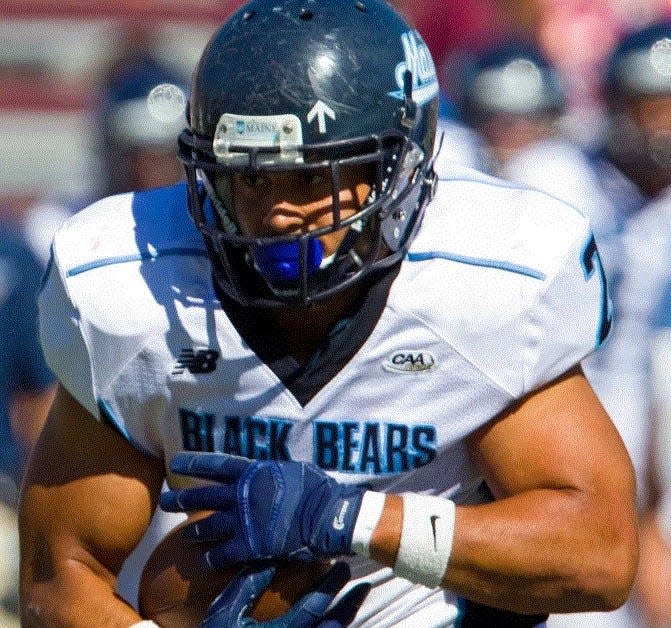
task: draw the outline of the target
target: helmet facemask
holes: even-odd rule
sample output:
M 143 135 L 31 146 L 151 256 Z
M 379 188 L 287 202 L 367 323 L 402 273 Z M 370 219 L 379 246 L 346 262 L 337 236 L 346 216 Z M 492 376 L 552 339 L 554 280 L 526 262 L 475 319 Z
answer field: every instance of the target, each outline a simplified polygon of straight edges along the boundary
M 404 135 L 396 132 L 322 144 L 284 147 L 227 145 L 224 153 L 211 143 L 201 141 L 189 130 L 180 136 L 180 155 L 186 167 L 190 190 L 190 211 L 207 244 L 213 262 L 215 279 L 223 292 L 242 304 L 269 307 L 288 305 L 304 305 L 327 297 L 349 286 L 375 269 L 387 267 L 398 261 L 405 251 L 404 246 L 419 220 L 418 204 L 422 185 L 414 185 L 419 177 L 426 177 L 427 160 L 423 151 Z M 306 233 L 257 237 L 242 233 L 235 212 L 234 176 L 260 177 L 284 171 L 299 176 L 325 172 L 331 181 L 331 223 Z M 363 205 L 350 215 L 341 216 L 340 190 L 345 171 L 351 168 L 370 170 L 370 192 Z M 336 251 L 325 258 L 321 240 L 336 232 L 344 232 Z

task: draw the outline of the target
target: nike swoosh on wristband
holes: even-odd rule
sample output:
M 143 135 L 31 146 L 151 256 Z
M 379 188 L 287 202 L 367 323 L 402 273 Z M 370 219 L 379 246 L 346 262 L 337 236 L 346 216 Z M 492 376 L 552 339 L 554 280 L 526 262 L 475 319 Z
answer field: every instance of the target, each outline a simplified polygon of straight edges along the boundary
M 441 518 L 440 517 L 435 515 L 430 516 L 430 521 L 432 529 L 434 545 L 434 551 L 437 551 L 437 540 L 436 521 Z

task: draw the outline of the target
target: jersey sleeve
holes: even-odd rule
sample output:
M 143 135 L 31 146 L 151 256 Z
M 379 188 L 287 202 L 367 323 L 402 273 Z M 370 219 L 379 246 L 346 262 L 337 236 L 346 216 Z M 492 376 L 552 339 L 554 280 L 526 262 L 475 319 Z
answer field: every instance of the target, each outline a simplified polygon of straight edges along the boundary
M 98 411 L 92 380 L 89 351 L 80 326 L 79 312 L 69 297 L 62 272 L 59 267 L 56 254 L 52 249 L 52 256 L 45 274 L 44 283 L 38 297 L 39 315 L 39 330 L 42 347 L 47 363 L 62 385 L 92 414 L 97 417 Z
M 539 294 L 529 314 L 524 376 L 525 390 L 530 391 L 559 376 L 600 347 L 609 335 L 612 323 L 612 307 L 605 274 L 593 234 L 586 220 L 584 226 L 567 251 L 565 258 L 555 274 Z

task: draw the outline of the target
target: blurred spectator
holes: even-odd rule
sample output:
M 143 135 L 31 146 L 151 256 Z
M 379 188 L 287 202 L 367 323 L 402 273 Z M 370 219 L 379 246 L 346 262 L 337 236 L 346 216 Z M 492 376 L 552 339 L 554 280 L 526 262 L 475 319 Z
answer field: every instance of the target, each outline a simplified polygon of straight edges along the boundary
M 98 97 L 94 100 L 93 127 L 99 160 L 101 187 L 93 193 L 94 198 L 52 198 L 48 195 L 26 211 L 23 217 L 23 224 L 27 239 L 40 259 L 46 264 L 52 236 L 58 226 L 69 216 L 101 196 L 160 186 L 175 182 L 183 176 L 181 165 L 176 156 L 176 137 L 185 124 L 185 108 L 187 93 L 186 80 L 181 74 L 157 59 L 151 35 L 142 29 L 132 29 L 120 36 L 121 41 L 118 56 L 112 60 L 97 86 Z
M 634 598 L 648 626 L 654 628 L 666 628 L 671 625 L 671 370 L 669 366 L 671 362 L 671 279 L 663 295 L 657 322 L 660 330 L 654 334 L 651 349 L 651 375 L 652 409 L 651 452 L 649 469 L 650 481 L 649 498 L 642 517 L 640 537 L 641 541 L 639 574 L 634 589 Z
M 587 145 L 599 142 L 604 121 L 601 94 L 603 67 L 609 54 L 624 28 L 621 18 L 615 11 L 608 0 L 536 0 L 541 9 L 538 13 L 539 20 L 536 31 L 539 44 L 552 64 L 562 76 L 567 96 L 567 122 L 571 122 L 571 131 L 576 138 Z
M 667 108 L 666 97 L 651 93 L 650 85 L 642 89 L 651 68 L 638 63 L 649 59 L 652 46 L 665 47 L 663 34 L 654 29 L 625 38 L 612 55 L 606 82 L 608 111 L 606 141 L 601 147 L 587 148 L 573 141 L 562 125 L 567 103 L 566 92 L 558 73 L 537 47 L 522 42 L 507 42 L 471 59 L 463 68 L 461 102 L 466 121 L 481 134 L 490 150 L 489 172 L 514 182 L 535 186 L 570 203 L 590 217 L 616 311 L 611 339 L 584 363 L 586 373 L 625 441 L 639 479 L 639 505 L 646 502 L 646 474 L 649 430 L 646 388 L 646 310 L 654 300 L 654 292 L 640 288 L 657 269 L 668 274 L 671 269 L 671 256 L 652 250 L 648 241 L 653 230 L 666 234 L 664 245 L 671 253 L 671 221 L 649 228 L 625 256 L 631 225 L 640 223 L 642 208 L 671 182 L 671 148 L 666 160 L 666 138 L 671 137 L 671 108 Z M 641 624 L 630 604 L 614 613 L 551 616 L 548 626 L 583 626 L 633 627 Z M 661 268 L 657 260 L 669 258 L 669 265 Z
M 16 508 L 19 487 L 27 458 L 43 424 L 55 391 L 55 379 L 44 360 L 38 337 L 36 297 L 43 269 L 27 245 L 19 236 L 20 230 L 14 225 L 0 221 L 0 331 L 0 435 L 0 621 L 7 622 L 18 613 L 18 542 Z
M 665 574 L 662 554 L 654 516 L 649 513 L 650 504 L 656 503 L 654 487 L 647 481 L 657 468 L 648 466 L 653 453 L 650 442 L 656 431 L 650 421 L 652 415 L 651 384 L 655 383 L 651 366 L 651 347 L 655 332 L 656 313 L 671 272 L 671 21 L 661 21 L 633 31 L 622 38 L 609 58 L 605 84 L 606 101 L 610 117 L 604 152 L 610 164 L 626 177 L 640 198 L 648 203 L 625 223 L 623 236 L 622 273 L 615 297 L 618 310 L 611 340 L 606 348 L 614 366 L 603 384 L 609 387 L 604 399 L 630 450 L 639 481 L 639 503 L 642 513 L 642 549 L 639 576 L 639 593 L 627 608 L 633 611 L 637 605 L 648 619 L 660 611 L 651 609 L 661 598 L 653 596 L 654 590 L 668 602 L 671 598 L 667 562 Z M 635 625 L 668 626 L 668 622 L 647 624 L 643 619 L 615 622 L 609 617 L 589 620 L 595 626 L 630 626 Z M 584 618 L 577 617 L 574 626 L 584 626 Z M 663 366 L 668 372 L 668 362 Z

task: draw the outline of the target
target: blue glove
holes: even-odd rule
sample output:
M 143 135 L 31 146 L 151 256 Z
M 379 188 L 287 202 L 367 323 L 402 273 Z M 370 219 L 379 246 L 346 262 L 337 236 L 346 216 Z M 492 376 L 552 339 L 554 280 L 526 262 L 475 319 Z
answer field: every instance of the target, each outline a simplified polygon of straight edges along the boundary
M 248 611 L 271 582 L 275 569 L 270 567 L 257 571 L 247 570 L 241 573 L 212 603 L 205 618 L 201 624 L 201 628 L 343 628 L 353 620 L 371 586 L 366 582 L 355 586 L 331 609 L 327 612 L 327 608 L 340 590 L 349 581 L 350 571 L 346 563 L 335 563 L 316 589 L 303 597 L 285 615 L 268 622 L 259 622 L 247 616 Z
M 169 512 L 212 510 L 216 513 L 184 527 L 183 534 L 187 539 L 216 543 L 205 553 L 205 561 L 213 568 L 227 567 L 231 563 L 274 558 L 291 558 L 305 560 L 351 553 L 352 536 L 365 488 L 359 486 L 341 484 L 312 464 L 296 462 L 252 461 L 246 458 L 216 453 L 179 453 L 172 459 L 171 469 L 174 473 L 213 480 L 219 484 L 164 492 L 160 499 L 161 508 Z

